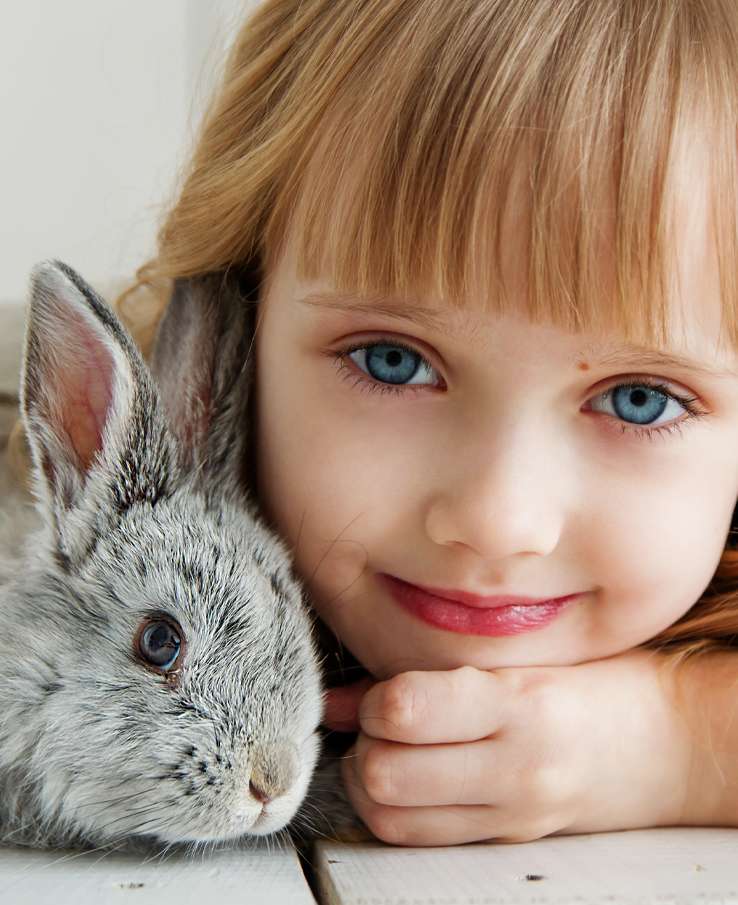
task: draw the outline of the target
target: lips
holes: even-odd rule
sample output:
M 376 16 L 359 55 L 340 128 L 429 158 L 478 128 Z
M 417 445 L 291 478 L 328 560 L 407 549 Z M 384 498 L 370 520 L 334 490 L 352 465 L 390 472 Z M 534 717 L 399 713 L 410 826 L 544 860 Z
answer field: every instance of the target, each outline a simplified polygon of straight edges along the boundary
M 541 630 L 555 620 L 583 595 L 577 594 L 554 598 L 534 598 L 508 595 L 502 596 L 483 596 L 437 588 L 429 591 L 422 587 L 408 583 L 383 573 L 378 573 L 378 577 L 396 604 L 412 617 L 434 628 L 453 633 L 471 635 L 495 637 L 511 636 Z M 464 596 L 467 603 L 437 595 L 438 590 L 445 594 L 453 593 L 457 596 Z
M 557 597 L 537 598 L 521 596 L 505 595 L 482 596 L 467 592 L 408 583 L 394 576 L 387 575 L 386 577 L 409 587 L 413 587 L 427 594 L 443 599 L 462 604 L 469 607 L 483 609 L 493 609 L 508 606 L 531 606 L 549 603 L 562 603 L 578 595 L 572 594 Z

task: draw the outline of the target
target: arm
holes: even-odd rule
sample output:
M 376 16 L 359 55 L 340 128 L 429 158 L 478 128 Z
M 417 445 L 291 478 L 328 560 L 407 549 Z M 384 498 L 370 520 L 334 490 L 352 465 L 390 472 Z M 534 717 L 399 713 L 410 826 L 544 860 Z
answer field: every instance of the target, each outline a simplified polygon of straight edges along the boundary
M 738 650 L 703 654 L 678 666 L 671 683 L 671 693 L 677 717 L 686 726 L 690 739 L 692 751 L 686 783 L 686 800 L 679 818 L 680 825 L 738 827 Z

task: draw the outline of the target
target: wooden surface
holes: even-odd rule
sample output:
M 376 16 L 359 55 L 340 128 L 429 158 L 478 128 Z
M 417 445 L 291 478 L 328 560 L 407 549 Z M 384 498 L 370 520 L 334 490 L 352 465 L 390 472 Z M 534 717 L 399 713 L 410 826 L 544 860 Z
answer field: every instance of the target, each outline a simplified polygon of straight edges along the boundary
M 294 850 L 278 850 L 272 842 L 269 851 L 262 842 L 261 849 L 213 852 L 188 858 L 178 854 L 149 859 L 133 855 L 67 852 L 47 852 L 16 848 L 0 850 L 0 901 L 5 905 L 140 905 L 254 905 L 316 905 Z
M 442 848 L 404 848 L 365 843 L 359 845 L 319 844 L 311 860 L 316 869 L 319 901 L 324 905 L 573 905 L 738 905 L 738 829 L 668 828 L 549 838 L 522 844 L 480 844 Z M 185 905 L 207 903 L 258 905 L 312 905 L 315 901 L 294 852 L 263 844 L 256 850 L 210 852 L 189 858 L 171 854 L 158 858 L 95 853 L 43 852 L 0 847 L 0 901 L 5 905 L 116 905 L 123 902 L 145 905 Z
M 402 848 L 368 844 L 354 845 L 319 844 L 314 859 L 323 905 L 503 905 L 585 903 L 620 905 L 738 903 L 738 829 L 688 828 L 666 828 L 573 836 L 557 836 L 520 844 L 479 844 L 442 848 Z

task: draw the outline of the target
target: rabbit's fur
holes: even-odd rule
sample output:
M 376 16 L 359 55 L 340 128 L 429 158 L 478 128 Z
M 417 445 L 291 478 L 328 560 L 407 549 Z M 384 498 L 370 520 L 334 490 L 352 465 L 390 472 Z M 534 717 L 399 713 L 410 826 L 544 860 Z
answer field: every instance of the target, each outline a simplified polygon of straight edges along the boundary
M 287 825 L 304 799 L 319 753 L 318 725 L 322 710 L 321 681 L 310 616 L 286 548 L 261 521 L 242 481 L 254 306 L 229 276 L 178 281 L 163 320 L 149 369 L 111 309 L 67 265 L 49 261 L 33 273 L 21 388 L 23 418 L 32 453 L 39 526 L 13 566 L 0 567 L 0 839 L 34 845 L 108 845 L 125 840 L 164 843 L 225 839 L 270 833 Z M 165 671 L 141 658 L 141 629 L 164 620 L 182 641 L 174 666 Z

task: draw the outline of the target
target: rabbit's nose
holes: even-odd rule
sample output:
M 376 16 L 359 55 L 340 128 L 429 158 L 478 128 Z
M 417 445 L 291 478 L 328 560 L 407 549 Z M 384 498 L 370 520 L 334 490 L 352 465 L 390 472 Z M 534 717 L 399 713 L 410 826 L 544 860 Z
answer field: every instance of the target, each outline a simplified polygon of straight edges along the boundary
M 252 796 L 264 804 L 267 804 L 274 799 L 263 790 L 256 785 L 251 779 L 249 785 L 249 790 Z
M 281 744 L 272 746 L 265 746 L 255 753 L 251 767 L 249 786 L 250 794 L 257 800 L 264 804 L 289 792 L 295 782 L 299 772 L 299 766 L 297 752 L 294 746 Z

